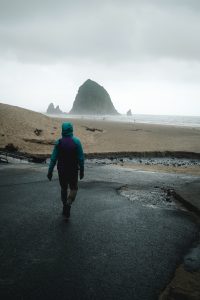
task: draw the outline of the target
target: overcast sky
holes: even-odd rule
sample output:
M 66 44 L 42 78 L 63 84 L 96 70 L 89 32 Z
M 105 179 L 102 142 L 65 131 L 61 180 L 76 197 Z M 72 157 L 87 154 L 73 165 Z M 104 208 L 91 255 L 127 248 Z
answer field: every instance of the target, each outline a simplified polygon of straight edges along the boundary
M 120 113 L 126 113 L 129 108 L 135 113 L 193 115 L 200 115 L 200 0 L 194 0 L 78 0 L 0 0 L 0 102 L 11 104 L 39 111 L 45 111 L 50 101 L 59 106 L 64 111 L 70 110 L 80 85 L 89 78 L 97 82 L 105 88 L 110 95 L 113 103 Z

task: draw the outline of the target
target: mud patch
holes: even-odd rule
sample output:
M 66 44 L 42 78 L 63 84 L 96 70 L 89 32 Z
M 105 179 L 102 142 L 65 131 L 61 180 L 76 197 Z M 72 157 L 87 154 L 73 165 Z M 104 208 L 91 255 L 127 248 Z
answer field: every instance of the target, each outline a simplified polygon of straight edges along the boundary
M 175 210 L 178 209 L 185 210 L 186 212 L 186 208 L 181 205 L 174 197 L 173 194 L 173 190 L 168 190 L 160 188 L 144 189 L 146 190 L 137 189 L 127 186 L 123 186 L 118 189 L 119 194 L 127 198 L 131 201 L 140 203 L 141 205 L 153 208 L 162 208 Z

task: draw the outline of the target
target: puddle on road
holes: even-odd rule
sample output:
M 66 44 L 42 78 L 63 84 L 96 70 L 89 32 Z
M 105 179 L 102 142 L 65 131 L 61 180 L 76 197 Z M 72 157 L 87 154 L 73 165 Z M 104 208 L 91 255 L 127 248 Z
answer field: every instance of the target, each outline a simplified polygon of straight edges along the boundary
M 139 189 L 135 189 L 127 186 L 122 186 L 118 191 L 120 195 L 121 195 L 127 198 L 131 201 L 135 201 L 142 204 L 144 206 L 150 207 L 153 208 L 163 208 L 167 209 L 178 210 L 177 209 L 186 211 L 186 208 L 181 205 L 173 196 L 173 191 L 171 190 L 166 190 L 159 188 L 147 189 L 143 190 Z

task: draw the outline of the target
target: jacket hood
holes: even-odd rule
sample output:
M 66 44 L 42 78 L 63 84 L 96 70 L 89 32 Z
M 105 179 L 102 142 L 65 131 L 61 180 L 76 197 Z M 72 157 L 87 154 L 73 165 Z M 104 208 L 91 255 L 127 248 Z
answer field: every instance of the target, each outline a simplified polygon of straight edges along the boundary
M 64 137 L 68 136 L 72 136 L 73 134 L 73 125 L 70 123 L 65 122 L 65 123 L 62 124 L 62 136 Z

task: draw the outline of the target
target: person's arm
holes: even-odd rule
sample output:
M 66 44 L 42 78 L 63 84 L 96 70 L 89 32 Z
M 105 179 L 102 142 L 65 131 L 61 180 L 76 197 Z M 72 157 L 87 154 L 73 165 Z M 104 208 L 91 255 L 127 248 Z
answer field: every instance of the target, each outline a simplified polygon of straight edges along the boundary
M 84 176 L 84 155 L 82 145 L 79 139 L 74 137 L 73 138 L 73 139 L 77 146 L 78 161 L 80 169 L 80 178 L 81 180 Z
M 58 150 L 59 140 L 57 140 L 54 147 L 52 154 L 51 153 L 50 163 L 47 176 L 49 180 L 51 180 L 53 175 L 53 170 L 56 164 L 58 157 Z

